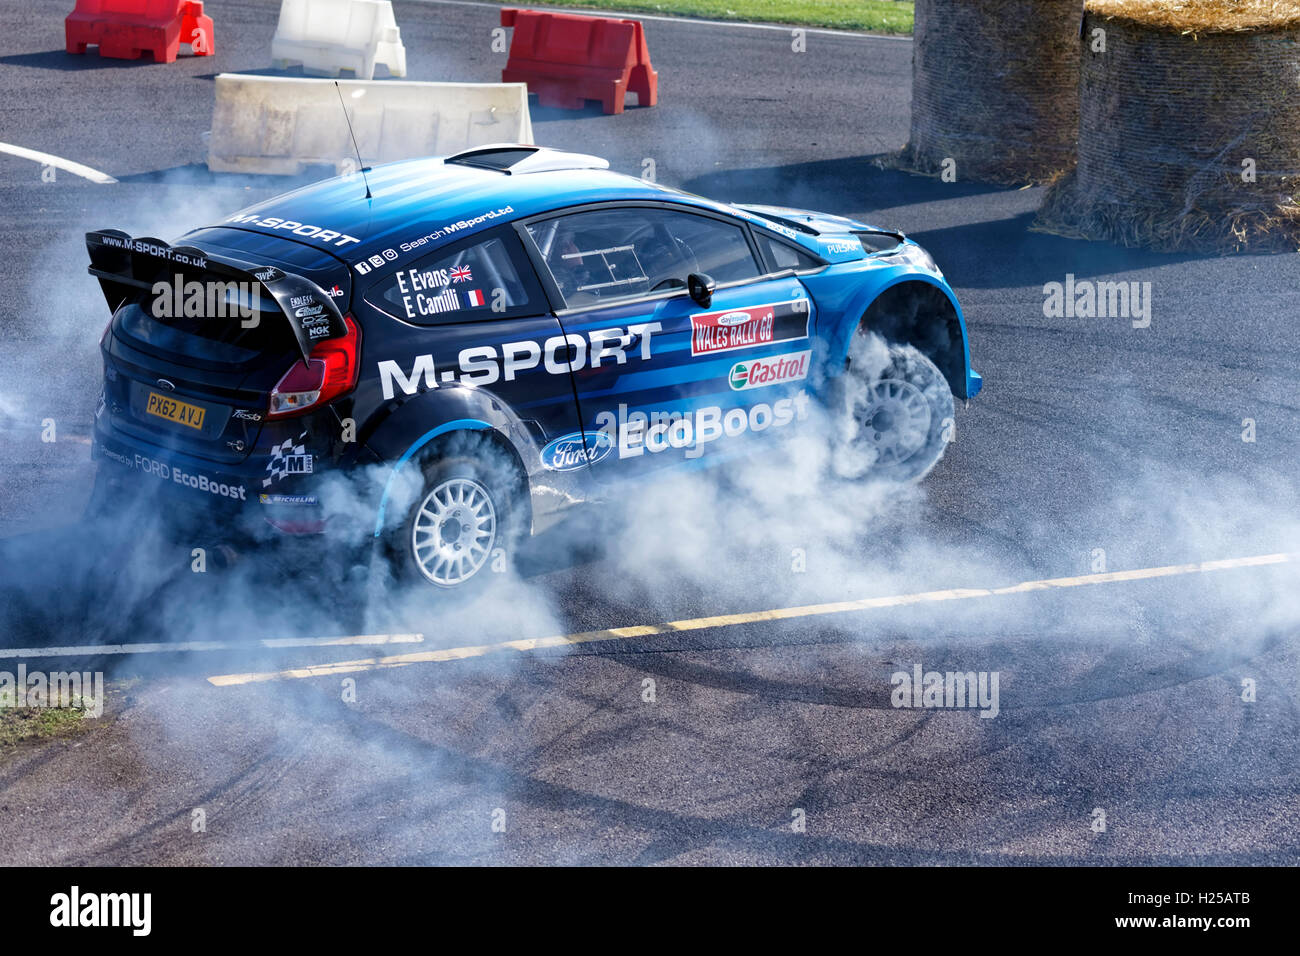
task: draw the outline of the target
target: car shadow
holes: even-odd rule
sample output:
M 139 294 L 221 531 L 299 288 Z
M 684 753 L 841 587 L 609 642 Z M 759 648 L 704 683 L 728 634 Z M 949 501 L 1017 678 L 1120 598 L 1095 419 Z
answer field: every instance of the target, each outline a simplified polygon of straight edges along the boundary
M 600 100 L 584 99 L 582 107 L 575 109 L 541 106 L 536 92 L 528 95 L 530 120 L 534 123 L 541 123 L 579 119 L 594 119 L 607 117 Z M 635 95 L 629 94 L 625 103 L 624 112 L 631 114 L 647 108 L 637 104 Z
M 746 202 L 763 195 L 765 203 L 832 212 L 853 210 L 871 220 L 871 210 L 891 210 L 890 222 L 875 223 L 886 228 L 897 226 L 932 253 L 953 285 L 971 288 L 1001 288 L 1041 285 L 1044 276 L 1106 275 L 1219 256 L 1216 252 L 1169 253 L 1032 231 L 1037 211 L 1022 212 L 1024 200 L 1015 198 L 1024 188 L 966 181 L 949 182 L 888 167 L 889 153 L 863 156 L 762 168 L 712 172 L 681 183 L 683 189 L 724 201 Z M 910 231 L 902 207 L 945 202 L 957 199 L 979 199 L 991 217 L 981 221 Z M 1014 202 L 1015 209 L 1009 216 L 1005 207 Z M 1035 205 L 1043 191 L 1035 189 Z
M 1105 242 L 1071 238 L 1031 230 L 1037 212 L 1027 212 L 1009 218 L 908 233 L 909 237 L 928 250 L 940 265 L 950 284 L 964 288 L 1012 288 L 1041 285 L 1046 277 L 1061 282 L 1068 273 L 1077 277 L 1106 276 L 1217 256 L 1203 253 L 1166 253 Z
M 14 54 L 0 57 L 0 65 L 22 66 L 61 71 L 81 71 L 114 68 L 126 68 L 169 65 L 155 60 L 147 50 L 138 59 L 125 59 L 100 56 L 96 48 L 92 47 L 84 54 L 71 54 L 62 49 L 34 53 Z M 178 61 L 195 57 L 182 51 L 178 56 Z
M 968 181 L 945 183 L 937 178 L 909 173 L 887 166 L 892 153 L 876 154 L 779 166 L 715 171 L 695 177 L 681 184 L 682 189 L 725 202 L 753 201 L 754 196 L 764 196 L 769 204 L 805 207 L 810 202 L 827 203 L 827 196 L 833 196 L 840 208 L 879 209 L 1009 191 L 1015 188 Z

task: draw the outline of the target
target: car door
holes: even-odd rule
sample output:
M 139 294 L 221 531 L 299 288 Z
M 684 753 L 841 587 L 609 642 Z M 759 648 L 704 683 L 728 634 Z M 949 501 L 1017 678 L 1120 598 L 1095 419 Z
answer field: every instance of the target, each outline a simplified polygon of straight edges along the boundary
M 807 416 L 808 398 L 802 391 L 811 361 L 809 337 L 815 307 L 794 274 L 769 275 L 744 224 L 721 215 L 673 204 L 625 203 L 589 207 L 527 222 L 523 228 L 536 262 L 560 301 L 557 314 L 571 347 L 570 358 L 583 433 L 596 477 L 633 477 L 666 465 L 725 457 L 768 429 L 780 430 Z M 688 275 L 709 275 L 717 285 L 707 307 L 694 301 L 686 290 Z

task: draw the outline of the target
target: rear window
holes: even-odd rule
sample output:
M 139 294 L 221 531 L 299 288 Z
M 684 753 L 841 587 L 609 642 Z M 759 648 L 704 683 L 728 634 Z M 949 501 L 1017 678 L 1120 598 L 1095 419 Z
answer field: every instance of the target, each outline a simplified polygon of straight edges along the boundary
M 431 325 L 540 313 L 549 311 L 540 288 L 518 245 L 518 237 L 510 230 L 496 230 L 492 234 L 437 251 L 403 266 L 376 282 L 365 294 L 366 301 L 382 311 L 412 324 Z
M 152 348 L 190 357 L 221 362 L 241 362 L 258 353 L 292 350 L 295 344 L 290 327 L 278 305 L 252 277 L 243 278 L 191 270 L 161 269 L 147 279 L 151 288 L 132 290 L 130 299 L 117 309 L 114 326 L 118 333 Z
M 278 310 L 260 313 L 256 326 L 248 327 L 236 318 L 182 318 L 174 320 L 156 317 L 149 302 L 137 302 L 121 307 L 114 318 L 115 330 L 119 335 L 158 350 L 190 358 L 227 364 L 241 364 L 267 352 L 288 352 L 296 346 L 287 323 Z M 269 309 L 276 309 L 272 302 Z

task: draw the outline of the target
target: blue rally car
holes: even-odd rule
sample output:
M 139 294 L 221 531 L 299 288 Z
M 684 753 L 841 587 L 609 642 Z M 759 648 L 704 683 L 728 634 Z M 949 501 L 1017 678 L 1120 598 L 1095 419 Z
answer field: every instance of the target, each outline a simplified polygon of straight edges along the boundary
M 929 254 L 902 236 L 842 217 L 783 208 L 725 205 L 611 171 L 604 159 L 532 146 L 500 144 L 450 156 L 400 162 L 313 184 L 186 234 L 176 245 L 106 229 L 86 235 L 91 264 L 113 314 L 101 343 L 105 381 L 94 428 L 94 454 L 100 462 L 92 506 L 110 510 L 131 489 L 197 507 L 223 528 L 254 525 L 290 534 L 319 533 L 338 517 L 326 492 L 331 478 L 364 476 L 364 526 L 399 573 L 447 589 L 463 589 L 520 536 L 550 527 L 570 506 L 601 497 L 614 482 L 644 477 L 663 467 L 711 465 L 828 417 L 839 424 L 822 432 L 854 474 L 914 481 L 934 467 L 951 435 L 954 400 L 978 393 L 960 306 Z

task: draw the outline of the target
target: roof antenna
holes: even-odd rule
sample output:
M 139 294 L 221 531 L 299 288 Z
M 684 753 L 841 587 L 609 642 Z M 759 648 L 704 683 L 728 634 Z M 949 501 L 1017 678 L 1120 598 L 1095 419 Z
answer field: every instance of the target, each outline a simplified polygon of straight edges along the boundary
M 365 186 L 365 198 L 369 200 L 373 198 L 368 185 L 368 180 L 365 174 L 366 170 L 364 166 L 362 158 L 342 96 L 341 89 L 337 80 L 335 80 L 334 84 L 339 97 L 341 106 L 357 156 L 359 167 Z

